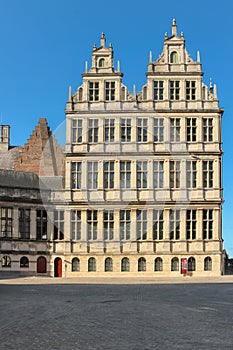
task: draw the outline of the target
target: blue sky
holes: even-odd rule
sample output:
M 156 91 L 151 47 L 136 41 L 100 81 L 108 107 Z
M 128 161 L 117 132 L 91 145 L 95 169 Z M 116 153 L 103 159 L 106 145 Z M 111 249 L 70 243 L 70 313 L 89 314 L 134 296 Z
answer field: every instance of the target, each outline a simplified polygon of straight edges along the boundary
M 78 0 L 0 0 L 0 116 L 2 123 L 11 125 L 11 144 L 20 146 L 26 142 L 40 117 L 47 117 L 51 129 L 55 130 L 65 119 L 64 110 L 70 84 L 74 91 L 81 83 L 81 75 L 84 71 L 85 60 L 90 61 L 92 48 L 95 41 L 98 47 L 101 32 L 105 32 L 107 41 L 113 43 L 115 61 L 121 60 L 121 70 L 124 74 L 124 82 L 131 92 L 135 83 L 138 92 L 146 81 L 145 75 L 150 49 L 155 60 L 161 52 L 165 32 L 170 33 L 172 18 L 176 18 L 179 32 L 184 31 L 187 49 L 192 58 L 196 59 L 196 52 L 200 49 L 202 66 L 204 73 L 204 82 L 208 84 L 211 77 L 216 84 L 221 107 L 225 109 L 223 118 L 224 178 L 223 235 L 226 250 L 233 258 L 233 225 L 231 218 L 233 211 L 233 188 L 231 180 L 232 163 L 232 154 L 231 131 L 233 127 L 233 91 L 232 87 L 233 71 L 233 23 L 232 19 L 233 5 L 231 0 L 214 1 L 208 0 L 189 2 L 182 0 L 160 2 L 155 0 L 133 1 L 119 0 L 115 1 L 99 0 L 82 1 Z

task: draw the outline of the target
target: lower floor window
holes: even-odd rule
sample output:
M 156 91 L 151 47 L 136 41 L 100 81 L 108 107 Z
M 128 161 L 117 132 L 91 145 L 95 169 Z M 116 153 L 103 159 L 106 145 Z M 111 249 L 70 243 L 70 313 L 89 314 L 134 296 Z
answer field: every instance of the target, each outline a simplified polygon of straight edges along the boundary
M 29 259 L 28 258 L 24 256 L 24 258 L 23 256 L 20 260 L 20 268 L 29 267 Z
M 212 269 L 212 259 L 210 257 L 206 257 L 204 260 L 204 271 L 211 271 Z
M 191 257 L 188 259 L 188 271 L 195 271 L 196 269 L 196 265 L 195 258 Z
M 1 260 L 2 264 L 2 267 L 5 267 L 3 268 L 7 267 L 11 267 L 11 260 L 10 256 L 6 255 L 4 256 L 3 256 Z
M 154 270 L 157 271 L 163 271 L 163 260 L 159 257 L 155 259 L 155 263 Z

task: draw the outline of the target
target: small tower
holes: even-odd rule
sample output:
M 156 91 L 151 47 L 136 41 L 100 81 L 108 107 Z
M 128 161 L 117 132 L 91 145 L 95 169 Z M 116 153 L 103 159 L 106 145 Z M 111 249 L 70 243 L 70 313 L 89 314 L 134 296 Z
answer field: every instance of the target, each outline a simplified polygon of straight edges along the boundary
M 8 125 L 0 125 L 0 151 L 7 151 L 9 149 L 10 143 L 10 126 Z

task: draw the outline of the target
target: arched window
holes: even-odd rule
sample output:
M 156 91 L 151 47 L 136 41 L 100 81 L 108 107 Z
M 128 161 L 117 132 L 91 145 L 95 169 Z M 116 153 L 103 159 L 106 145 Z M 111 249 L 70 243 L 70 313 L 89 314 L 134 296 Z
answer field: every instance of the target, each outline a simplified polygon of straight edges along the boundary
M 96 270 L 96 259 L 94 258 L 89 258 L 88 263 L 88 272 L 95 272 Z
M 146 271 L 146 259 L 143 257 L 142 257 L 138 259 L 138 270 L 139 272 L 144 271 Z
M 204 271 L 211 271 L 212 269 L 212 259 L 210 257 L 206 257 L 204 260 Z
M 130 263 L 129 259 L 125 257 L 125 259 L 124 257 L 121 261 L 121 271 L 124 272 L 129 272 L 130 270 Z
M 105 59 L 103 58 L 102 57 L 99 61 L 99 67 L 101 68 L 105 66 Z
M 29 259 L 28 258 L 24 256 L 24 258 L 23 256 L 20 260 L 20 268 L 29 267 Z
M 113 270 L 113 262 L 112 258 L 106 258 L 105 261 L 105 272 L 112 272 Z
M 172 258 L 171 263 L 171 271 L 179 271 L 179 259 L 177 257 L 173 257 L 175 258 Z
M 172 51 L 174 52 L 171 52 L 170 57 L 170 63 L 178 63 L 179 61 L 178 53 L 176 51 Z
M 80 260 L 79 259 L 75 257 L 75 258 L 72 259 L 72 269 L 73 273 L 75 271 L 80 271 Z
M 163 260 L 159 257 L 155 259 L 155 263 L 154 268 L 155 271 L 163 271 Z
M 11 260 L 10 256 L 6 255 L 4 256 L 3 256 L 1 260 L 2 264 L 2 267 L 11 267 Z
M 188 271 L 195 271 L 196 269 L 196 267 L 195 258 L 191 257 L 188 259 Z

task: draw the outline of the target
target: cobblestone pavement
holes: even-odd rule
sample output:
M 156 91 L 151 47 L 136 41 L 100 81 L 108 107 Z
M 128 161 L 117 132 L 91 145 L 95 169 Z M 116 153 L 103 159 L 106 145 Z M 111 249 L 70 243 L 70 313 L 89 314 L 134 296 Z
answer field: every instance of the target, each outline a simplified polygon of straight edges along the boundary
M 118 284 L 112 285 L 59 283 L 51 285 L 47 279 L 47 284 L 8 284 L 3 281 L 0 285 L 0 309 L 1 321 L 0 330 L 1 338 L 0 349 L 32 350 L 37 349 L 50 350 L 122 350 L 177 349 L 181 350 L 206 349 L 217 350 L 224 349 L 233 349 L 233 283 L 190 284 L 138 284 L 124 285 Z

